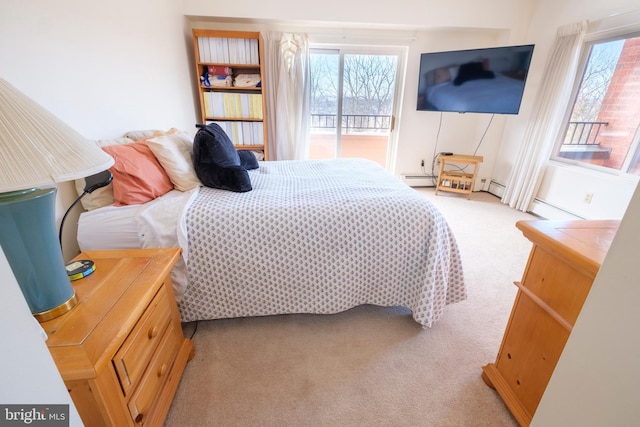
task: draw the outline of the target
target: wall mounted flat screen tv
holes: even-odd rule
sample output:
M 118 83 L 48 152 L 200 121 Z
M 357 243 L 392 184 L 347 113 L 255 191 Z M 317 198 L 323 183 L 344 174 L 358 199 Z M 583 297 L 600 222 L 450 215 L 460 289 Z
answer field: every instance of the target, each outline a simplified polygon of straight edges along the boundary
M 421 54 L 417 104 L 417 110 L 468 113 L 518 114 L 531 61 L 534 45 L 511 46 L 427 53 Z

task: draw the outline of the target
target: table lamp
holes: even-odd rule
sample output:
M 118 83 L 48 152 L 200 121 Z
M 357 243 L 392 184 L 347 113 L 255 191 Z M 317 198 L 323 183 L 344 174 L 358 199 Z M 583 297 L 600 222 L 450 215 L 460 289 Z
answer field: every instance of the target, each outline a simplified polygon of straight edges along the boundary
M 82 178 L 105 170 L 113 165 L 114 160 L 94 143 L 86 139 L 48 111 L 0 77 L 0 244 L 32 313 L 39 321 L 46 321 L 67 312 L 75 306 L 77 299 L 65 266 L 55 224 L 55 207 L 56 183 Z

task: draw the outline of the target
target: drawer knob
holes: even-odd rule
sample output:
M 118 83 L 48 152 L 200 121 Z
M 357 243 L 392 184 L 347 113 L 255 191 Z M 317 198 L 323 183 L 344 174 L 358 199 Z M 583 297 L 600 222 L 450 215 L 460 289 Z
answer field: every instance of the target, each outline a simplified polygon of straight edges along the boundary
M 148 338 L 151 339 L 155 338 L 158 334 L 158 330 L 157 327 L 154 327 L 150 329 L 148 333 Z
M 165 363 L 163 363 L 158 370 L 158 378 L 162 376 L 167 373 L 167 364 Z
M 165 364 L 164 364 L 159 368 L 157 373 L 158 377 L 161 377 L 166 373 L 167 369 L 167 365 Z
M 143 414 L 139 413 L 135 418 L 134 422 L 138 423 L 142 422 L 143 416 Z

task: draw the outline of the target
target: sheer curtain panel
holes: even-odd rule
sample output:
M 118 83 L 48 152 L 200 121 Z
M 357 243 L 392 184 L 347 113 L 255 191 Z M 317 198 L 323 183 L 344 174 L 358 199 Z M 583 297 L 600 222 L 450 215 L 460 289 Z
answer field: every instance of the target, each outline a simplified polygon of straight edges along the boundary
M 558 30 L 555 43 L 551 50 L 544 74 L 543 79 L 523 141 L 506 186 L 502 202 L 521 211 L 527 211 L 536 194 L 540 184 L 544 167 L 550 157 L 554 144 L 557 139 L 572 89 L 584 36 L 587 26 L 586 21 L 562 26 Z
M 309 44 L 307 35 L 272 32 L 268 34 L 265 51 L 266 57 L 266 69 L 268 114 L 269 150 L 273 160 L 299 160 L 308 158 L 310 126 L 310 87 Z

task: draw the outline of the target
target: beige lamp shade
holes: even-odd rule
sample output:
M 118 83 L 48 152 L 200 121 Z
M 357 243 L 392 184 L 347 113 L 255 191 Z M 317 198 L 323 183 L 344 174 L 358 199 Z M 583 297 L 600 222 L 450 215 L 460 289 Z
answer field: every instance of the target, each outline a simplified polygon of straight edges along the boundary
M 105 170 L 114 164 L 113 158 L 99 148 L 97 144 L 85 138 L 38 104 L 0 77 L 0 193 L 44 186 L 85 177 Z

